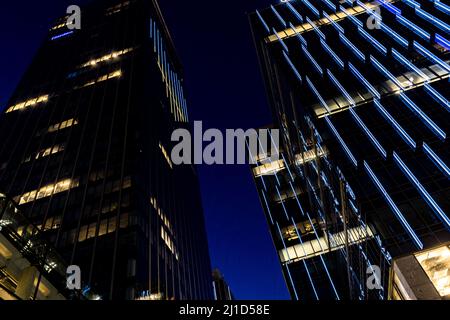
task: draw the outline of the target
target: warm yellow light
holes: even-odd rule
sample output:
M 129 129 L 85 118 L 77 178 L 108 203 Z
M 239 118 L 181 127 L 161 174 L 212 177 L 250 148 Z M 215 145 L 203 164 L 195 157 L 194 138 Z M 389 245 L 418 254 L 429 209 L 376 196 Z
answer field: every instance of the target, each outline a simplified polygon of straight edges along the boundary
M 19 103 L 15 105 L 14 105 L 7 109 L 6 113 L 8 113 L 19 110 L 24 109 L 29 107 L 34 106 L 40 103 L 47 102 L 49 98 L 49 96 L 47 95 L 43 95 L 38 97 L 30 99 L 24 102 Z
M 73 179 L 64 179 L 54 184 L 50 184 L 40 188 L 41 189 L 34 190 L 26 193 L 21 196 L 17 197 L 18 199 L 19 205 L 25 204 L 39 199 L 48 197 L 52 195 L 66 191 L 79 185 L 79 180 L 77 179 L 71 180 Z

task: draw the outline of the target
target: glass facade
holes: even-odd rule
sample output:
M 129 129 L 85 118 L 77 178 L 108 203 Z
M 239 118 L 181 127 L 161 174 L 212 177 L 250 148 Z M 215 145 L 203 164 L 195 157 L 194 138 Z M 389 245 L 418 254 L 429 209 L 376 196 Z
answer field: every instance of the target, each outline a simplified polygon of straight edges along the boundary
M 255 180 L 291 296 L 300 299 L 387 299 L 389 272 L 393 257 L 432 247 L 450 240 L 450 184 L 448 132 L 450 128 L 449 81 L 449 7 L 438 1 L 364 1 L 303 0 L 287 1 L 250 14 L 250 21 L 275 125 L 281 131 L 282 145 L 279 151 L 283 160 L 275 164 L 259 163 L 253 167 Z
M 211 272 L 202 207 L 195 168 L 191 166 L 173 166 L 166 150 L 171 150 L 171 134 L 175 128 L 189 128 L 186 103 L 183 87 L 183 73 L 168 31 L 156 1 L 144 0 L 117 1 L 99 0 L 82 9 L 82 29 L 69 31 L 62 16 L 50 29 L 48 36 L 0 117 L 0 190 L 14 201 L 29 220 L 56 249 L 67 263 L 80 266 L 83 283 L 103 299 L 208 299 L 213 297 Z

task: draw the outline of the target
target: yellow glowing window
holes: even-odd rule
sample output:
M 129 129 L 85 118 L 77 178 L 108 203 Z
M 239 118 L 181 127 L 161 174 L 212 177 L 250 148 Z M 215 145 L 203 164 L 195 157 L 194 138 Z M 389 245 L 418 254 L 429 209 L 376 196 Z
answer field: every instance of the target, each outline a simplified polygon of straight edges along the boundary
M 450 298 L 450 250 L 449 246 L 444 246 L 434 249 L 421 253 L 414 255 L 435 287 L 441 296 L 446 298 Z
M 166 150 L 162 144 L 161 145 L 161 141 L 159 144 L 159 147 L 161 151 L 163 154 L 163 155 L 171 169 L 173 169 L 173 165 L 171 160 Z
M 115 6 L 111 7 L 106 10 L 106 15 L 109 16 L 119 12 L 126 8 L 130 5 L 130 1 L 126 1 L 124 2 L 119 4 Z
M 27 101 L 16 104 L 7 109 L 6 113 L 10 113 L 11 112 L 28 108 L 34 106 L 38 104 L 43 103 L 48 101 L 49 97 L 48 95 L 44 95 L 31 99 L 27 100 Z
M 47 157 L 54 154 L 61 152 L 64 150 L 65 146 L 64 144 L 60 144 L 62 145 L 58 145 L 48 148 L 44 149 L 36 153 L 36 154 L 34 157 L 36 160 Z M 27 162 L 31 161 L 32 156 L 30 156 L 23 162 Z
M 54 184 L 50 184 L 39 189 L 28 192 L 18 197 L 19 205 L 25 204 L 40 199 L 52 196 L 52 195 L 60 193 L 79 186 L 79 182 L 78 179 L 64 179 Z
M 81 88 L 91 86 L 95 84 L 109 80 L 115 78 L 121 77 L 122 73 L 121 70 L 117 70 L 115 71 L 110 73 L 102 76 L 94 80 L 92 80 L 88 82 L 81 86 Z
M 161 225 L 161 237 L 164 241 L 166 245 L 178 261 L 178 254 L 174 244 L 169 234 L 167 234 L 167 233 Z
M 48 132 L 50 133 L 64 129 L 78 124 L 78 121 L 75 119 L 70 119 L 53 125 L 48 128 Z
M 156 198 L 152 197 L 150 198 L 150 202 L 158 214 L 161 219 L 161 220 L 170 232 L 173 233 L 173 232 L 172 226 L 169 220 L 163 211 L 159 206 L 157 201 Z
M 105 62 L 111 61 L 118 58 L 123 55 L 128 53 L 135 49 L 132 48 L 128 48 L 123 50 L 117 51 L 115 51 L 111 53 L 95 59 L 93 59 L 87 62 L 80 66 L 82 68 L 91 66 L 95 66 L 100 63 Z

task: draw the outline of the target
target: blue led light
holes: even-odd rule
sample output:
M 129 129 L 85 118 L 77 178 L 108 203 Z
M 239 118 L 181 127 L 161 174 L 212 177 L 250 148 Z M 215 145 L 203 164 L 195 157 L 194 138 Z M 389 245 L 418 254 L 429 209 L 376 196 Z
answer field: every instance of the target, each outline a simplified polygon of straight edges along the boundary
M 336 129 L 329 118 L 330 117 L 325 117 L 325 119 L 328 125 L 332 131 L 333 133 L 340 143 L 345 152 L 355 167 L 357 167 L 357 161 L 350 150 L 345 143 L 340 135 L 337 131 Z
M 263 197 L 264 202 L 272 224 L 274 224 L 274 221 L 269 207 L 264 191 L 261 192 L 261 193 Z
M 320 14 L 318 10 L 307 0 L 302 0 L 303 3 L 307 5 L 312 12 L 318 17 L 316 18 L 320 18 Z
M 360 117 L 356 113 L 353 108 L 350 108 L 350 112 L 356 121 L 366 134 L 369 138 L 372 143 L 385 159 L 387 158 L 387 154 L 385 150 L 379 142 L 372 133 L 367 127 Z
M 272 11 L 277 18 L 283 26 L 283 27 L 287 28 L 285 27 L 287 26 L 285 21 L 278 12 L 272 4 L 270 7 Z
M 377 109 L 386 120 L 389 121 L 394 128 L 399 134 L 406 143 L 410 145 L 413 149 L 416 149 L 416 144 L 415 142 L 409 135 L 398 123 L 387 111 L 381 104 L 378 100 L 374 100 L 375 105 Z
M 397 80 L 397 78 L 392 75 L 386 68 L 371 55 L 370 56 L 370 61 L 374 64 L 376 68 L 399 87 L 399 89 L 403 91 L 403 87 L 401 83 Z
M 373 10 L 368 7 L 367 5 L 362 2 L 358 0 L 356 0 L 357 4 L 364 8 L 369 15 L 374 16 L 380 23 L 382 19 L 381 15 L 380 15 Z
M 413 229 L 407 221 L 395 203 L 385 189 L 370 167 L 366 161 L 364 161 L 364 166 L 367 172 L 379 190 L 383 195 L 385 199 L 396 216 L 399 220 L 402 225 L 408 233 L 413 240 L 415 244 L 419 249 L 423 249 L 423 245 L 417 234 L 415 233 Z
M 363 53 L 350 42 L 344 35 L 345 34 L 340 33 L 339 36 L 342 42 L 343 40 L 344 44 L 346 44 L 348 48 L 350 48 L 353 53 L 362 61 L 364 62 L 365 61 L 365 57 Z
M 309 279 L 311 285 L 313 289 L 314 295 L 315 293 L 316 300 L 319 300 L 319 296 L 318 295 L 308 268 L 305 260 L 304 259 L 302 260 Z M 295 227 L 297 235 L 299 239 L 301 246 L 303 250 L 304 255 L 306 258 L 306 252 L 304 248 L 303 239 L 302 241 L 301 236 L 297 226 L 297 224 L 291 216 L 291 218 L 292 222 Z
M 329 0 L 322 0 L 329 8 L 335 12 L 336 12 L 336 5 L 334 4 Z M 324 11 L 323 11 L 324 13 L 326 12 Z
M 425 142 L 424 141 L 423 146 L 424 150 L 426 154 L 438 167 L 447 177 L 449 180 L 450 178 L 450 169 L 446 164 Z
M 428 81 L 429 79 L 430 78 L 423 73 L 423 72 L 407 59 L 398 52 L 393 48 L 392 49 L 392 53 L 395 58 L 400 62 L 408 67 L 419 75 L 423 80 Z
M 293 14 L 303 23 L 303 19 L 301 15 L 299 13 L 290 3 L 291 2 L 286 2 L 287 7 L 288 7 Z
M 364 77 L 349 61 L 349 67 L 352 73 L 362 82 L 372 95 L 372 96 L 377 98 L 379 99 L 381 98 L 379 93 Z
M 344 29 L 337 23 L 324 11 L 323 10 L 323 14 L 329 21 L 338 32 L 343 33 L 344 33 Z
M 279 36 L 275 29 L 273 29 L 273 32 L 276 37 L 277 38 L 279 43 L 282 45 L 283 49 L 287 52 L 289 52 L 289 50 L 285 43 L 284 42 Z
M 343 69 L 344 69 L 344 64 L 343 62 L 334 52 L 326 43 L 322 38 L 320 41 L 325 50 L 329 53 L 336 63 Z
M 52 41 L 55 40 L 68 36 L 74 33 L 73 29 L 72 31 L 70 31 L 54 36 L 51 38 Z
M 450 41 L 438 34 L 435 34 L 435 39 L 436 43 L 440 45 L 445 48 L 445 49 L 450 50 Z
M 401 1 L 405 3 L 409 6 L 413 8 L 420 8 L 420 4 L 417 2 L 413 0 L 403 0 Z
M 327 70 L 327 73 L 330 78 L 334 84 L 335 84 L 344 96 L 346 98 L 350 105 L 354 106 L 355 104 L 354 100 L 351 97 L 345 89 L 339 82 L 331 72 L 328 68 Z
M 284 51 L 283 50 L 283 55 L 285 59 L 290 66 L 297 78 L 300 82 L 302 82 L 302 78 L 298 71 L 295 67 L 290 59 Z
M 267 32 L 268 33 L 270 33 L 270 30 L 267 24 L 257 9 L 256 11 L 255 11 L 259 19 L 263 25 Z
M 428 94 L 429 94 L 437 101 L 449 111 L 450 111 L 450 102 L 437 91 L 428 83 L 425 83 L 425 88 Z
M 440 0 L 435 0 L 434 3 L 435 8 L 447 14 L 448 16 L 450 13 L 450 6 L 447 5 L 439 1 Z
M 322 105 L 327 111 L 329 114 L 331 111 L 328 106 L 327 104 L 323 99 L 320 94 L 315 87 L 308 77 L 306 75 L 306 80 L 308 85 L 314 93 Z
M 442 221 L 446 228 L 450 229 L 450 220 L 443 210 L 440 207 L 430 195 L 428 192 L 410 170 L 398 155 L 394 151 L 393 155 L 396 162 L 400 167 L 405 174 L 414 185 L 421 195 L 429 205 Z
M 384 0 L 375 0 L 378 2 L 388 10 L 396 15 L 400 15 L 402 14 L 401 10 L 389 3 Z
M 413 41 L 413 46 L 423 55 L 429 59 L 430 59 L 436 63 L 448 72 L 450 72 L 450 66 L 446 63 L 437 57 L 432 53 L 425 48 L 417 42 L 415 41 Z
M 407 48 L 409 44 L 407 40 L 399 35 L 395 31 L 388 27 L 385 23 L 381 22 L 380 23 L 381 30 L 382 30 L 388 35 L 400 44 L 406 48 Z
M 317 35 L 321 38 L 325 40 L 326 39 L 325 36 L 319 29 L 313 21 L 311 21 L 307 16 L 306 18 L 307 22 L 312 26 Z
M 301 46 L 305 54 L 308 58 L 310 61 L 314 66 L 319 73 L 323 76 L 323 73 L 322 69 L 315 60 L 306 48 L 306 47 L 302 45 L 303 46 Z
M 286 253 L 288 257 L 289 263 L 291 260 L 291 259 L 288 252 L 281 230 L 278 223 L 276 223 L 280 238 L 282 242 Z M 292 289 L 294 290 L 294 295 L 295 293 L 296 300 L 298 300 L 298 296 L 295 285 L 294 285 L 292 277 L 289 269 L 289 265 L 287 263 L 286 266 L 285 266 L 288 273 L 289 278 L 292 285 Z
M 446 136 L 445 132 L 430 119 L 417 105 L 402 92 L 400 95 L 402 99 L 403 102 L 422 119 L 425 123 L 440 139 L 445 140 Z
M 400 15 L 397 15 L 396 18 L 400 23 L 407 27 L 414 32 L 423 38 L 427 40 L 430 40 L 430 34 L 421 28 L 417 26 L 413 23 L 407 19 Z
M 342 6 L 339 6 L 340 10 L 354 23 L 357 27 L 363 27 L 363 23 L 352 15 L 347 13 L 346 9 Z
M 446 31 L 444 32 L 449 32 L 450 30 L 450 26 L 444 22 L 440 20 L 424 10 L 419 8 L 415 8 L 415 10 L 416 14 L 420 16 L 424 19 L 429 21 L 430 22 L 434 25 L 435 25 L 442 30 Z
M 385 55 L 387 54 L 387 49 L 378 41 L 365 31 L 363 28 L 359 27 L 358 28 L 359 33 L 363 35 L 364 37 L 365 38 L 370 41 L 370 43 L 382 53 Z

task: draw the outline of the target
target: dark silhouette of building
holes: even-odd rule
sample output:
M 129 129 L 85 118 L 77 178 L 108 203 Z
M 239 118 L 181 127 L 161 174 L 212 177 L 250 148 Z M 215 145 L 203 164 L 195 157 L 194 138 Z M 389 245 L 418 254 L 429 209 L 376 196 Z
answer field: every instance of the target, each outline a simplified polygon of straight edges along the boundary
M 252 168 L 256 183 L 291 296 L 300 299 L 388 299 L 389 272 L 393 258 L 446 243 L 450 238 L 450 171 L 448 166 L 449 152 L 449 56 L 448 23 L 449 7 L 438 1 L 379 1 L 371 3 L 363 1 L 305 0 L 289 1 L 250 14 L 250 21 L 275 125 L 281 130 L 282 144 L 279 151 L 282 157 L 278 162 L 262 163 L 267 155 L 257 154 L 260 163 Z
M 212 274 L 213 282 L 214 296 L 215 300 L 221 301 L 225 301 L 234 300 L 234 297 L 230 288 L 224 277 L 220 271 L 221 270 L 215 269 Z
M 25 215 L 56 248 L 68 264 L 80 266 L 84 283 L 104 299 L 211 299 L 212 295 L 210 264 L 198 183 L 195 168 L 191 166 L 173 166 L 170 157 L 172 131 L 177 128 L 188 128 L 188 117 L 183 87 L 183 73 L 169 33 L 156 1 L 146 0 L 115 1 L 99 0 L 82 9 L 80 30 L 67 27 L 67 17 L 60 18 L 51 29 L 45 42 L 18 86 L 0 119 L 0 190 L 15 201 Z

